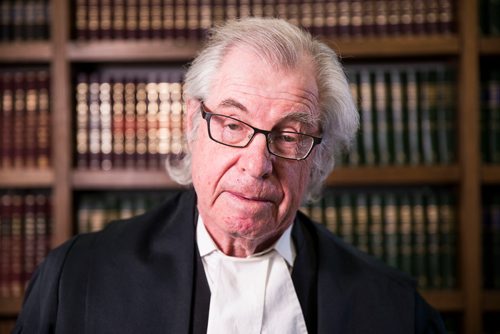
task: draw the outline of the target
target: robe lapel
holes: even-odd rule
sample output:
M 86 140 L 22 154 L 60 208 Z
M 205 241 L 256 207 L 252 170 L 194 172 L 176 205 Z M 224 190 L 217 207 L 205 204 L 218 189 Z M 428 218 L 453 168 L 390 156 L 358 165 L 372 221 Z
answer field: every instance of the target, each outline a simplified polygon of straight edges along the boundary
M 297 253 L 292 273 L 292 279 L 302 310 L 305 320 L 308 333 L 317 333 L 317 259 L 312 236 L 305 228 L 299 219 L 296 218 L 292 232 L 292 237 L 295 243 Z

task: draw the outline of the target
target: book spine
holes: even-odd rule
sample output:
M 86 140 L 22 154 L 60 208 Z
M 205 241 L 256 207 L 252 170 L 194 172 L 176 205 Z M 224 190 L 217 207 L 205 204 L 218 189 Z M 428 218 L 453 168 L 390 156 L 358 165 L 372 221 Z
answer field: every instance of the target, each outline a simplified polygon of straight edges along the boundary
M 366 4 L 360 0 L 355 0 L 357 1 L 351 1 L 350 6 L 350 35 L 355 37 L 358 36 L 363 36 L 363 23 L 364 15 L 363 8 Z
M 400 1 L 400 30 L 402 35 L 409 35 L 413 33 L 413 27 L 414 23 L 413 18 L 413 8 L 414 2 L 411 0 L 404 0 Z
M 341 221 L 340 226 L 340 234 L 344 241 L 350 244 L 354 244 L 354 233 L 355 229 L 354 222 L 354 214 L 352 201 L 351 194 L 347 192 L 340 193 L 340 198 L 339 202 L 340 206 L 340 217 Z
M 147 108 L 147 164 L 149 169 L 157 169 L 159 166 L 159 158 L 158 148 L 159 144 L 158 139 L 158 129 L 159 131 L 158 120 L 159 104 L 158 87 L 157 83 L 150 79 L 146 86 L 147 98 L 148 103 Z
M 212 25 L 212 13 L 211 0 L 199 0 L 199 9 L 200 31 L 200 38 L 205 38 L 207 34 L 208 31 Z
M 414 262 L 413 275 L 417 280 L 419 288 L 428 288 L 429 284 L 427 266 L 427 252 L 426 245 L 427 241 L 426 234 L 425 211 L 423 195 L 420 191 L 416 191 L 413 195 L 413 234 L 412 238 L 413 242 L 413 252 Z
M 138 38 L 139 17 L 138 14 L 138 0 L 126 0 L 125 11 L 125 38 L 130 39 L 134 39 Z
M 146 169 L 147 165 L 147 156 L 146 158 L 147 150 L 147 105 L 146 82 L 139 82 L 136 86 L 136 152 L 136 168 L 141 169 Z
M 392 162 L 391 152 L 389 148 L 389 134 L 391 129 L 389 125 L 390 124 L 387 112 L 388 106 L 388 97 L 387 86 L 385 78 L 385 69 L 379 69 L 375 69 L 374 78 L 374 93 L 375 107 L 374 114 L 376 118 L 373 123 L 376 123 L 377 153 L 377 164 L 384 166 Z
M 338 235 L 339 231 L 339 216 L 336 204 L 336 198 L 333 192 L 330 191 L 326 193 L 324 201 L 325 212 L 324 217 L 325 215 L 325 224 L 328 229 L 334 234 Z
M 112 38 L 113 34 L 113 24 L 112 26 L 113 21 L 112 0 L 99 0 L 99 34 L 100 38 L 108 40 Z
M 99 9 L 99 0 L 88 0 L 87 9 L 88 7 L 88 38 L 91 40 L 96 40 L 100 38 L 99 33 L 100 24 Z
M 12 1 L 11 13 L 12 17 L 12 37 L 13 41 L 21 41 L 25 40 L 25 36 L 24 29 L 25 25 L 24 18 L 24 5 L 23 1 Z
M 14 193 L 12 196 L 12 216 L 11 220 L 12 224 L 11 235 L 11 271 L 10 292 L 12 297 L 21 297 L 23 292 L 23 274 L 23 260 L 24 256 L 23 251 L 23 242 L 22 238 L 23 234 L 23 199 L 21 193 Z
M 412 274 L 413 261 L 412 256 L 412 208 L 410 200 L 410 195 L 406 193 L 400 195 L 399 205 L 400 225 L 400 251 L 399 249 L 400 257 L 400 269 L 409 274 Z
M 387 29 L 388 35 L 395 36 L 395 35 L 399 35 L 401 32 L 401 20 L 400 5 L 400 1 L 398 0 L 387 0 Z
M 392 68 L 390 74 L 391 78 L 390 95 L 392 118 L 393 128 L 392 132 L 393 136 L 392 142 L 394 149 L 394 165 L 404 165 L 408 163 L 407 149 L 405 147 L 405 134 L 407 131 L 405 128 L 405 124 L 403 114 L 403 88 L 402 86 L 400 69 L 396 68 Z
M 112 91 L 112 115 L 112 135 L 113 141 L 112 146 L 112 164 L 114 168 L 123 168 L 125 165 L 124 159 L 125 145 L 125 107 L 124 103 L 125 91 L 125 87 L 121 77 L 116 76 L 113 78 Z
M 124 39 L 126 34 L 125 31 L 126 24 L 125 21 L 125 11 L 126 13 L 125 4 L 125 0 L 113 0 L 112 6 L 111 17 L 111 22 L 110 26 L 111 36 L 112 39 Z
M 399 254 L 398 243 L 398 213 L 396 200 L 394 194 L 390 192 L 386 192 L 383 197 L 383 203 L 384 226 L 383 230 L 384 236 L 384 259 L 387 264 L 394 267 L 400 267 L 400 263 L 398 258 Z
M 175 156 L 180 156 L 185 150 L 184 146 L 183 137 L 183 119 L 185 111 L 184 109 L 185 107 L 182 98 L 182 81 L 178 75 L 174 75 L 174 79 L 170 86 L 171 110 L 170 118 L 171 134 L 171 154 Z
M 439 196 L 439 220 L 440 250 L 439 254 L 441 258 L 440 262 L 441 266 L 442 287 L 448 289 L 456 288 L 457 282 L 457 270 L 456 266 L 457 244 L 457 219 L 456 210 L 453 199 L 450 193 L 446 192 L 442 192 Z
M 439 210 L 436 196 L 433 192 L 426 195 L 426 201 L 427 237 L 428 268 L 429 282 L 429 288 L 441 289 L 443 280 L 440 269 L 441 267 L 441 263 L 439 239 Z
M 439 33 L 440 32 L 438 20 L 439 20 L 439 0 L 426 0 L 425 3 L 425 10 L 426 32 L 427 35 L 435 35 Z
M 387 0 L 375 0 L 375 28 L 377 36 L 386 36 L 388 33 L 388 16 Z
M 370 246 L 370 253 L 374 256 L 379 259 L 383 259 L 384 255 L 383 225 L 383 206 L 381 194 L 377 193 L 373 193 L 370 197 L 370 201 L 369 205 L 370 209 L 370 224 L 369 228 L 370 238 L 369 244 Z
M 330 1 L 325 1 L 325 7 L 324 16 L 325 14 L 324 23 L 325 21 L 324 35 L 327 37 L 333 37 L 337 35 L 339 28 L 339 24 L 338 15 L 339 13 L 338 0 L 334 0 Z
M 326 5 L 325 0 L 317 0 L 312 3 L 313 11 L 313 19 L 311 31 L 313 35 L 322 36 L 326 35 L 325 31 L 326 27 L 326 19 L 325 15 L 326 11 Z M 300 4 L 294 2 L 295 8 L 300 8 Z M 301 15 L 300 10 L 296 15 L 300 19 Z M 291 10 L 292 13 L 295 13 L 295 10 Z M 295 16 L 295 14 L 292 15 Z
M 112 169 L 112 124 L 111 101 L 111 84 L 109 76 L 103 76 L 99 85 L 99 112 L 100 134 L 100 169 L 106 171 Z
M 11 255 L 12 249 L 11 245 L 12 233 L 12 198 L 11 194 L 8 192 L 1 195 L 0 200 L 0 218 L 1 216 L 0 225 L 0 296 L 3 298 L 11 297 L 10 289 L 11 275 Z
M 174 33 L 174 29 L 175 25 L 174 24 L 175 20 L 174 9 L 175 7 L 174 0 L 163 0 L 162 7 L 162 12 L 163 16 L 162 21 L 162 35 L 164 39 L 173 39 L 175 35 Z M 207 0 L 205 1 L 209 1 L 211 0 Z
M 37 146 L 36 151 L 38 168 L 48 168 L 50 165 L 51 152 L 50 141 L 50 102 L 49 91 L 50 83 L 48 71 L 42 70 L 37 73 L 38 100 L 37 119 L 38 123 L 37 138 Z
M 0 41 L 6 42 L 11 40 L 12 39 L 11 35 L 13 30 L 11 27 L 11 9 L 10 9 L 12 5 L 11 2 L 7 1 L 4 1 L 0 2 Z
M 138 15 L 137 36 L 140 39 L 150 39 L 152 30 L 151 23 L 152 23 L 151 16 L 151 9 L 149 0 L 139 0 L 137 7 L 138 10 L 137 15 Z
M 35 17 L 36 5 L 36 1 L 32 0 L 26 0 L 24 6 L 24 28 L 25 40 L 36 40 L 37 38 L 36 32 L 35 29 L 36 28 L 35 23 L 36 15 Z
M 77 233 L 86 233 L 90 232 L 90 197 L 87 195 L 82 195 L 78 201 L 77 215 L 76 217 L 77 221 L 76 223 Z
M 128 79 L 125 85 L 125 125 L 124 123 L 125 131 L 125 136 L 124 140 L 125 144 L 124 159 L 126 169 L 127 168 L 135 168 L 136 141 L 136 114 L 135 110 L 136 92 L 136 85 L 133 79 Z
M 187 15 L 186 11 L 187 5 L 187 0 L 175 0 L 174 15 L 174 20 L 175 40 L 183 40 L 188 37 L 187 32 Z
M 375 34 L 375 1 L 373 0 L 367 0 L 362 2 L 362 19 L 361 28 L 363 36 L 371 36 Z
M 30 71 L 25 73 L 25 85 L 26 99 L 25 103 L 26 107 L 26 119 L 24 131 L 25 153 L 25 160 L 24 165 L 28 168 L 32 168 L 36 167 L 36 142 L 37 124 L 36 113 L 38 96 L 38 92 L 36 88 L 36 72 Z
M 450 0 L 438 0 L 438 18 L 439 32 L 442 34 L 450 34 L 456 32 L 455 23 L 455 8 L 454 1 Z
M 88 7 L 87 0 L 76 0 L 75 5 L 75 31 L 76 39 L 81 40 L 88 40 L 88 25 L 89 21 L 88 14 Z
M 359 89 L 360 91 L 359 78 L 359 72 L 355 70 L 349 72 L 349 78 L 350 76 L 349 84 L 350 92 L 356 106 L 356 109 L 359 110 L 361 109 L 361 99 Z M 360 147 L 361 139 L 361 131 L 358 131 L 356 136 L 353 140 L 352 145 L 347 157 L 347 162 L 349 166 L 359 166 L 361 158 L 360 157 L 360 153 L 362 148 Z
M 356 247 L 365 252 L 369 252 L 369 235 L 368 231 L 369 225 L 369 212 L 367 195 L 363 193 L 359 193 L 355 195 L 355 205 L 353 209 L 355 210 L 356 224 L 355 222 Z
M 99 99 L 100 79 L 96 73 L 91 73 L 89 80 L 89 89 L 90 93 L 89 100 L 89 168 L 97 170 L 100 166 L 101 157 L 100 155 L 101 141 L 100 134 L 101 136 L 100 126 L 101 128 L 100 119 L 100 103 Z
M 78 169 L 87 169 L 89 166 L 89 136 L 90 132 L 89 125 L 89 87 L 88 78 L 85 73 L 79 73 L 77 78 L 76 91 L 76 164 Z
M 202 38 L 201 14 L 201 6 L 200 4 L 201 0 L 187 0 L 186 3 L 187 8 L 186 11 L 186 19 L 187 35 L 188 39 L 195 40 Z
M 436 76 L 434 71 L 427 67 L 421 70 L 419 74 L 419 93 L 420 91 L 419 99 L 421 108 L 420 108 L 419 112 L 421 135 L 421 140 L 422 162 L 426 165 L 431 165 L 436 162 L 435 151 L 436 142 L 435 141 L 435 133 L 436 123 L 434 117 L 436 113 L 435 110 L 437 102 L 436 101 Z
M 24 134 L 26 118 L 25 91 L 25 77 L 24 73 L 20 71 L 16 71 L 14 74 L 14 108 L 13 151 L 13 156 L 14 168 L 20 168 L 24 167 L 25 159 L 25 141 Z
M 35 209 L 35 195 L 31 193 L 27 193 L 23 198 L 24 202 L 24 225 L 23 244 L 24 248 L 23 251 L 24 255 L 23 264 L 23 275 L 22 279 L 23 287 L 27 286 L 32 274 L 36 268 L 36 251 L 35 247 L 36 243 L 35 226 L 36 222 Z
M 408 135 L 408 153 L 410 165 L 417 165 L 421 163 L 420 142 L 419 120 L 418 109 L 419 102 L 418 100 L 417 77 L 417 72 L 413 69 L 408 69 L 405 71 L 406 77 L 406 103 Z
M 170 152 L 170 143 L 171 139 L 170 118 L 171 107 L 170 96 L 170 86 L 167 78 L 163 78 L 158 85 L 159 97 L 158 127 L 158 148 L 159 158 L 161 166 L 165 166 L 165 164 L 167 157 Z
M 38 265 L 40 264 L 47 254 L 50 248 L 51 228 L 51 203 L 50 199 L 48 195 L 44 193 L 38 193 L 35 198 L 35 215 L 36 219 L 35 223 L 36 235 L 36 247 L 35 264 Z
M 362 68 L 360 71 L 361 103 L 361 127 L 363 146 L 362 162 L 366 165 L 374 165 L 376 156 L 375 147 L 374 143 L 376 143 L 374 131 L 373 104 L 373 93 L 371 79 L 371 70 L 368 68 Z
M 13 168 L 14 164 L 13 159 L 12 149 L 14 145 L 13 137 L 14 111 L 13 109 L 14 105 L 14 98 L 13 75 L 11 72 L 2 72 L 2 79 L 3 92 L 2 101 L 2 149 L 1 158 L 2 164 L 2 168 L 5 169 Z
M 351 9 L 350 2 L 346 0 L 338 0 L 338 35 L 341 37 L 346 37 L 350 35 L 351 19 Z

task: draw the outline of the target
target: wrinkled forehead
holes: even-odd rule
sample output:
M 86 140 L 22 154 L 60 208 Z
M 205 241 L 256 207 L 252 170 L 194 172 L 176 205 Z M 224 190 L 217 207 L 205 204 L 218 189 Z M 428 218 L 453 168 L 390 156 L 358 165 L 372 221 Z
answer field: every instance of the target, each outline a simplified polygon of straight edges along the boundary
M 302 57 L 293 68 L 283 67 L 278 64 L 270 63 L 270 60 L 260 56 L 255 50 L 244 47 L 234 47 L 224 56 L 220 67 L 211 84 L 209 96 L 210 100 L 217 103 L 230 97 L 235 99 L 235 96 L 227 96 L 236 94 L 242 98 L 273 99 L 285 102 L 302 104 L 309 112 L 316 112 L 319 104 L 318 88 L 315 76 L 314 64 L 311 58 L 306 56 Z

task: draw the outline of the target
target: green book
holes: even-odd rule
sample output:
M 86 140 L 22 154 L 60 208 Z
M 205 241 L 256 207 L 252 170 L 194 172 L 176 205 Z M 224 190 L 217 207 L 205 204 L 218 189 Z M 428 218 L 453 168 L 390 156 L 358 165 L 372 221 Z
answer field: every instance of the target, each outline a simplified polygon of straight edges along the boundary
M 457 224 L 455 203 L 451 194 L 447 191 L 444 191 L 439 194 L 439 220 L 440 252 L 440 266 L 442 281 L 442 288 L 451 289 L 456 288 L 457 274 L 456 264 L 457 246 Z
M 383 239 L 383 226 L 382 203 L 382 198 L 380 193 L 373 193 L 370 197 L 369 209 L 370 213 L 369 223 L 369 245 L 370 253 L 379 259 L 383 259 L 384 250 Z
M 400 260 L 400 264 L 399 268 L 408 274 L 412 274 L 412 209 L 409 196 L 406 192 L 399 195 L 399 225 L 400 243 L 399 248 Z
M 348 192 L 342 192 L 340 195 L 340 234 L 343 239 L 350 244 L 354 244 L 354 213 L 353 206 L 351 198 L 351 194 Z
M 405 147 L 405 133 L 408 133 L 405 129 L 405 121 L 403 115 L 403 89 L 401 79 L 401 70 L 398 68 L 392 68 L 390 74 L 390 109 L 392 121 L 392 138 L 390 142 L 393 149 L 393 161 L 394 165 L 405 165 L 408 161 L 407 155 L 408 151 Z
M 406 98 L 404 103 L 407 115 L 406 117 L 408 132 L 407 136 L 408 140 L 408 149 L 409 165 L 417 165 L 421 163 L 420 144 L 419 118 L 418 113 L 418 101 L 417 78 L 417 74 L 414 68 L 410 68 L 405 71 L 405 88 Z
M 356 193 L 355 196 L 355 234 L 355 244 L 358 248 L 364 252 L 368 252 L 369 250 L 368 225 L 369 211 L 368 212 L 367 195 L 364 193 Z
M 428 288 L 429 286 L 427 268 L 426 230 L 425 221 L 425 211 L 422 191 L 415 191 L 412 197 L 413 229 L 412 234 L 413 262 L 414 264 L 412 274 L 416 278 L 420 288 Z
M 398 246 L 398 229 L 397 231 L 398 223 L 398 212 L 397 208 L 396 199 L 394 193 L 389 192 L 384 194 L 383 199 L 383 205 L 384 225 L 383 229 L 384 233 L 384 259 L 387 264 L 394 267 L 399 267 L 398 255 L 399 251 Z
M 420 145 L 422 154 L 422 163 L 426 165 L 431 165 L 435 163 L 435 154 L 433 140 L 433 128 L 435 124 L 432 116 L 433 116 L 436 103 L 436 77 L 434 71 L 428 68 L 422 68 L 418 73 L 418 88 L 419 94 L 418 98 L 420 107 L 419 112 L 421 139 Z
M 335 196 L 332 191 L 327 191 L 324 198 L 325 218 L 325 224 L 328 229 L 333 233 L 337 235 L 339 234 L 339 217 L 337 211 Z
M 375 147 L 376 139 L 374 125 L 373 107 L 374 101 L 373 87 L 371 77 L 372 76 L 370 68 L 362 68 L 360 71 L 361 103 L 361 107 L 360 111 L 361 119 L 361 131 L 363 151 L 362 160 L 364 164 L 370 166 L 375 165 L 376 161 L 376 145 Z
M 375 117 L 374 121 L 375 125 L 376 141 L 376 152 L 378 153 L 375 158 L 378 164 L 382 166 L 389 165 L 392 161 L 391 151 L 389 149 L 389 133 L 391 132 L 392 128 L 389 121 L 387 109 L 389 104 L 388 97 L 388 86 L 385 79 L 385 70 L 382 68 L 375 68 L 374 73 L 374 105 L 375 108 L 374 113 Z
M 456 114 L 455 101 L 456 97 L 455 90 L 454 70 L 452 68 L 445 66 L 439 66 L 437 69 L 437 98 L 436 119 L 437 153 L 437 159 L 440 164 L 449 164 L 455 161 L 455 149 L 454 145 L 455 141 L 455 124 Z
M 440 268 L 440 261 L 439 228 L 439 210 L 436 196 L 433 192 L 429 192 L 426 197 L 426 203 L 425 210 L 426 208 L 427 231 L 427 246 L 428 262 L 429 288 L 438 289 L 442 287 L 442 278 Z

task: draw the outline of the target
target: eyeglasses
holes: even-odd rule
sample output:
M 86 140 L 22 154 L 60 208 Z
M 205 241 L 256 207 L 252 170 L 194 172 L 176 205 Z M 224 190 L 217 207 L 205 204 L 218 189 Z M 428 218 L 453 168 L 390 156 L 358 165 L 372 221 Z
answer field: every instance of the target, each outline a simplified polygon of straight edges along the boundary
M 301 133 L 289 131 L 269 131 L 256 128 L 242 121 L 229 116 L 213 113 L 201 101 L 201 106 L 202 116 L 207 122 L 209 137 L 214 141 L 223 145 L 239 148 L 247 147 L 257 133 L 261 133 L 266 136 L 267 150 L 273 155 L 283 158 L 293 160 L 303 160 L 307 158 L 311 152 L 314 146 L 321 143 L 322 138 L 316 137 Z

